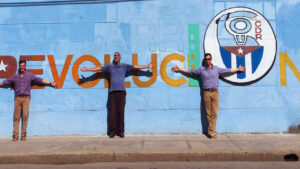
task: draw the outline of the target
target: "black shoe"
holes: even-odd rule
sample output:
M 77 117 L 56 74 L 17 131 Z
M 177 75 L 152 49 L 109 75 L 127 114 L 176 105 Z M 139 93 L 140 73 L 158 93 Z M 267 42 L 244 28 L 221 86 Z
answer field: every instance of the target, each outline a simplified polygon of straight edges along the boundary
M 114 138 L 115 134 L 109 134 L 109 138 Z
M 121 133 L 117 134 L 120 138 L 124 138 L 125 137 L 124 133 Z

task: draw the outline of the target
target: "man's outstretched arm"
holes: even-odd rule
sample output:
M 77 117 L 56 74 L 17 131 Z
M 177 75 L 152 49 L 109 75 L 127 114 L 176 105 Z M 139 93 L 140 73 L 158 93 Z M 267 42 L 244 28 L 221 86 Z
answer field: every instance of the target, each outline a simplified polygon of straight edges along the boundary
M 11 85 L 13 82 L 13 77 L 10 78 L 5 80 L 1 82 L 0 81 L 0 86 L 2 86 Z
M 188 69 L 178 67 L 178 65 L 175 66 L 170 69 L 174 72 L 179 72 L 188 73 Z
M 144 69 L 148 68 L 152 69 L 153 67 L 153 65 L 151 63 L 147 65 L 133 65 L 134 69 Z
M 42 83 L 48 85 L 50 85 L 54 87 L 57 87 L 57 83 L 54 81 L 51 82 L 46 80 L 43 80 Z
M 84 66 L 84 67 L 79 69 L 83 72 L 90 71 L 97 72 L 101 71 L 101 67 L 87 68 Z
M 232 67 L 231 72 L 235 73 L 238 72 L 244 72 L 246 68 L 241 66 L 240 64 L 239 68 L 233 68 Z

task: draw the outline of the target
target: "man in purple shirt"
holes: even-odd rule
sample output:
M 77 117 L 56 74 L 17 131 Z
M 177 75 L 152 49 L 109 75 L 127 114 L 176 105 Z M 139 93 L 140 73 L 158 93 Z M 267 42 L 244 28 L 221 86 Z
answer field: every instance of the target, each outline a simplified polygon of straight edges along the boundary
M 22 141 L 26 141 L 26 132 L 28 120 L 29 110 L 31 90 L 31 86 L 32 82 L 42 84 L 50 85 L 54 87 L 56 86 L 56 82 L 50 82 L 46 80 L 44 80 L 36 76 L 31 73 L 26 71 L 26 61 L 24 60 L 20 60 L 19 63 L 19 69 L 18 73 L 14 75 L 10 78 L 1 82 L 0 81 L 0 86 L 13 86 L 15 94 L 14 107 L 14 112 L 13 133 L 13 140 L 14 142 L 18 140 L 19 132 L 19 125 L 21 113 L 21 112 L 23 108 L 22 119 L 21 140 Z
M 216 130 L 216 126 L 217 114 L 219 103 L 218 83 L 219 75 L 221 74 L 233 72 L 231 73 L 235 73 L 239 71 L 245 71 L 245 67 L 233 68 L 232 69 L 228 68 L 229 69 L 220 68 L 212 64 L 212 57 L 210 53 L 206 53 L 205 56 L 205 62 L 206 66 L 205 67 L 201 67 L 197 69 L 188 69 L 180 68 L 176 65 L 177 66 L 172 67 L 172 71 L 175 72 L 180 72 L 192 74 L 196 75 L 200 75 L 202 82 L 202 87 L 204 100 L 205 104 L 206 114 L 208 121 L 209 124 L 208 129 L 208 137 L 211 138 L 215 138 L 217 137 Z
M 80 70 L 84 72 L 87 71 L 105 72 L 110 74 L 110 78 L 109 99 L 109 137 L 112 138 L 116 135 L 117 135 L 122 138 L 124 138 L 125 137 L 124 132 L 124 113 L 126 100 L 125 83 L 125 78 L 126 72 L 132 71 L 134 69 L 139 69 L 152 68 L 152 64 L 144 65 L 131 65 L 123 63 L 120 63 L 121 57 L 120 53 L 115 51 L 114 56 L 113 63 L 100 67 L 89 68 L 89 69 L 85 67 L 81 68 Z

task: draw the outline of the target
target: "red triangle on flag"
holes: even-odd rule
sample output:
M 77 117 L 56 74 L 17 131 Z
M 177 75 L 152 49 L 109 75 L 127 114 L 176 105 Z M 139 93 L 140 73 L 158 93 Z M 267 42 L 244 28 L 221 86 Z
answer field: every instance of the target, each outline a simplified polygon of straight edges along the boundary
M 221 46 L 221 47 L 230 52 L 236 55 L 237 56 L 241 57 L 246 55 L 257 49 L 261 47 L 262 46 Z

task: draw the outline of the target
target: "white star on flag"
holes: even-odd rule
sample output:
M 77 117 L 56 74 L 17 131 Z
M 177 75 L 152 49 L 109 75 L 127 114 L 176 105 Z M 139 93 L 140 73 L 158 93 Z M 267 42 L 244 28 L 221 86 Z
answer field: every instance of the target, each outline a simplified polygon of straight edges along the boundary
M 243 50 L 240 48 L 237 50 L 239 54 L 243 54 L 243 51 L 245 50 Z
M 5 65 L 3 62 L 3 60 L 1 60 L 0 67 L 0 71 L 5 71 L 6 73 L 6 67 L 9 65 Z

